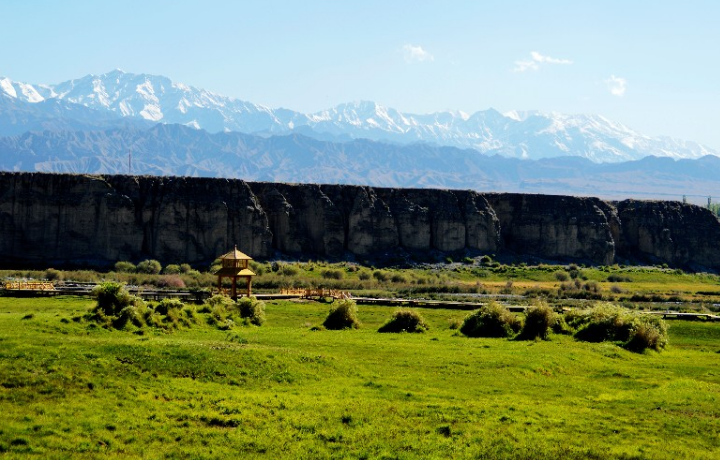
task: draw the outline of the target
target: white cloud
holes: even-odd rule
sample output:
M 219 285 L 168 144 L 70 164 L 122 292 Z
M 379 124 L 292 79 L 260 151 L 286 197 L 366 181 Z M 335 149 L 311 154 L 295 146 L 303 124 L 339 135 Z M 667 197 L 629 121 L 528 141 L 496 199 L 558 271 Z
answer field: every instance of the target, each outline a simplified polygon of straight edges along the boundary
M 434 61 L 434 56 L 418 45 L 405 44 L 402 49 L 404 56 L 405 61 L 409 63 L 415 62 Z
M 522 61 L 516 61 L 515 64 L 514 72 L 524 72 L 530 70 L 534 71 L 539 69 L 539 65 L 536 61 L 532 60 L 524 60 Z
M 615 96 L 621 97 L 625 94 L 627 87 L 627 80 L 624 78 L 614 76 L 616 75 L 611 75 L 610 79 L 604 80 L 611 94 Z
M 569 65 L 574 63 L 573 61 L 566 59 L 561 59 L 543 55 L 535 51 L 532 50 L 530 59 L 515 61 L 515 66 L 513 70 L 515 72 L 524 72 L 530 70 L 535 71 L 539 70 L 541 64 Z

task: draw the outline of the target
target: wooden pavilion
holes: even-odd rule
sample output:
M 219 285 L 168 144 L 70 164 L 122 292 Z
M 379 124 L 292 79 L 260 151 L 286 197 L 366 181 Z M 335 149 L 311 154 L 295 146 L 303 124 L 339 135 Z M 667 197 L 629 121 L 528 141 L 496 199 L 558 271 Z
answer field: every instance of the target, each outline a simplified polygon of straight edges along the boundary
M 251 294 L 251 288 L 252 278 L 255 274 L 249 267 L 249 262 L 252 258 L 238 250 L 236 245 L 234 250 L 220 256 L 222 267 L 215 273 L 218 277 L 218 289 L 223 294 L 222 282 L 223 278 L 230 278 L 232 285 L 230 294 L 230 298 L 237 299 L 238 295 L 244 295 L 249 297 Z M 242 280 L 245 288 L 238 289 L 237 282 L 239 277 Z

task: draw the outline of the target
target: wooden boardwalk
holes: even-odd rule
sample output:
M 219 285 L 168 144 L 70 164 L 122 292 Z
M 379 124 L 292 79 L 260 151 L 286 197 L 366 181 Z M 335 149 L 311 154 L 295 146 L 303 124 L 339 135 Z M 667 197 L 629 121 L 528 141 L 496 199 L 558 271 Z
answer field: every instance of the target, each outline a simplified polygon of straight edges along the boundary
M 720 321 L 720 315 L 716 315 L 705 313 L 687 313 L 672 311 L 652 311 L 646 313 L 653 315 L 661 316 L 665 319 L 679 319 L 688 320 L 711 321 Z
M 355 297 L 348 292 L 322 289 L 284 289 L 279 293 L 255 294 L 257 298 L 263 300 L 285 300 L 301 298 L 317 298 L 352 299 L 359 305 L 377 305 L 393 307 L 407 307 L 464 310 L 475 310 L 481 307 L 486 303 L 476 302 L 441 300 Z M 54 285 L 48 282 L 9 282 L 4 285 L 4 289 L 0 290 L 0 295 L 20 297 L 36 297 L 66 295 L 90 296 L 96 284 L 92 283 L 61 283 Z M 210 292 L 149 288 L 134 286 L 127 286 L 128 291 L 132 294 L 147 300 L 160 300 L 166 298 L 176 298 L 186 301 L 202 302 L 210 296 Z M 645 312 L 648 314 L 661 316 L 665 319 L 694 320 L 716 322 L 720 321 L 720 315 L 705 313 L 694 313 L 667 310 Z M 521 305 L 505 305 L 511 312 L 524 312 L 529 307 Z
M 402 307 L 412 307 L 461 310 L 475 310 L 485 305 L 484 303 L 472 302 L 451 301 L 437 300 L 413 299 L 399 299 L 377 298 L 351 297 L 357 304 L 380 305 Z M 507 308 L 513 312 L 524 312 L 528 307 L 520 305 L 508 305 Z

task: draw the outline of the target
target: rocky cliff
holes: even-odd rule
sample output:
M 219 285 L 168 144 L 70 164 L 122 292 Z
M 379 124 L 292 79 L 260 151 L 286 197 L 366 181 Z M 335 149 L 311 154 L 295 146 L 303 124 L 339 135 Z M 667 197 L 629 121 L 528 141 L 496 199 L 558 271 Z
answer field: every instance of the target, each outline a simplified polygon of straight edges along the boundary
M 255 258 L 270 258 L 280 253 L 318 258 L 369 257 L 378 254 L 437 251 L 444 252 L 504 253 L 561 261 L 571 260 L 607 265 L 619 260 L 646 261 L 690 268 L 720 270 L 720 221 L 708 211 L 700 207 L 672 202 L 625 201 L 614 204 L 597 199 L 562 196 L 510 194 L 482 194 L 470 191 L 374 188 L 357 186 L 268 183 L 252 183 L 239 180 L 172 177 L 96 176 L 0 172 L 0 263 L 6 266 L 30 265 L 43 266 L 69 264 L 108 265 L 116 261 L 155 258 L 164 263 L 206 263 L 236 244 Z

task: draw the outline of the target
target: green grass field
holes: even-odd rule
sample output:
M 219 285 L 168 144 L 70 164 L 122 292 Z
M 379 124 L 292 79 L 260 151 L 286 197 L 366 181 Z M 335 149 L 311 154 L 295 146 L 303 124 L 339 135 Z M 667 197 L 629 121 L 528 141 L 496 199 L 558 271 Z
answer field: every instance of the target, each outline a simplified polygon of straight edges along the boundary
M 168 333 L 135 334 L 99 328 L 77 319 L 95 304 L 87 298 L 0 299 L 0 457 L 71 458 L 480 458 L 597 458 L 720 459 L 720 324 L 672 321 L 670 346 L 663 352 L 632 353 L 609 343 L 581 343 L 568 336 L 552 336 L 550 341 L 518 341 L 503 339 L 468 339 L 450 328 L 468 312 L 418 309 L 432 328 L 425 334 L 379 334 L 376 329 L 392 315 L 391 307 L 359 307 L 362 329 L 342 331 L 311 331 L 312 327 L 321 324 L 330 306 L 318 303 L 268 302 L 266 323 L 261 327 L 238 327 L 228 332 L 205 326 Z

